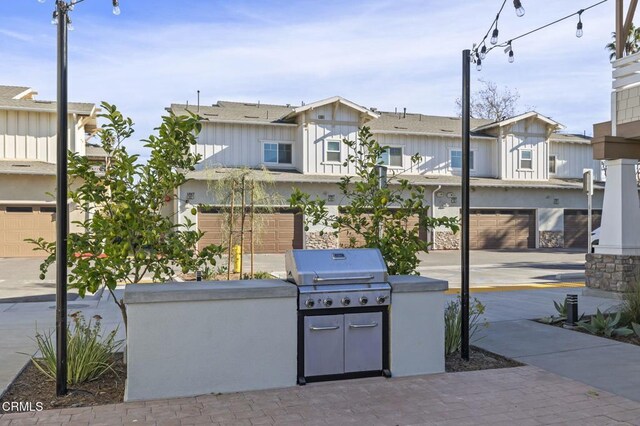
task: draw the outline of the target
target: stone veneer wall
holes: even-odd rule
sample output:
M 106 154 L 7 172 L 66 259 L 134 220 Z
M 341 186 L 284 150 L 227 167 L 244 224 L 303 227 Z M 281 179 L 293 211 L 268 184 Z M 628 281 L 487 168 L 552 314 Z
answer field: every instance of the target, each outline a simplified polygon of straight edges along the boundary
M 325 232 L 321 235 L 320 232 L 306 232 L 306 249 L 323 249 L 338 248 L 338 237 L 332 232 Z
M 539 248 L 564 248 L 564 231 L 539 231 Z
M 435 240 L 433 245 L 433 249 L 444 250 L 455 250 L 460 249 L 460 232 L 453 234 L 453 232 L 446 230 L 442 231 L 435 231 Z
M 634 282 L 638 279 L 640 271 L 640 256 L 601 254 L 587 254 L 585 268 L 585 283 L 588 288 L 610 291 L 622 292 L 626 290 L 628 283 Z

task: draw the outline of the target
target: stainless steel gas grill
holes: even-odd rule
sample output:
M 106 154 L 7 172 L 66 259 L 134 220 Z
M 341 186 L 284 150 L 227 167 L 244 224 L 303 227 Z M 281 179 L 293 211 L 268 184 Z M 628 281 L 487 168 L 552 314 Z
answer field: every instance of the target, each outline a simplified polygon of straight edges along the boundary
M 378 249 L 332 249 L 328 250 L 292 250 L 287 252 L 285 262 L 288 280 L 296 284 L 298 288 L 298 384 L 304 384 L 309 381 L 330 380 L 381 375 L 390 376 L 389 361 L 388 311 L 391 300 L 391 287 L 387 281 L 388 277 L 386 265 Z

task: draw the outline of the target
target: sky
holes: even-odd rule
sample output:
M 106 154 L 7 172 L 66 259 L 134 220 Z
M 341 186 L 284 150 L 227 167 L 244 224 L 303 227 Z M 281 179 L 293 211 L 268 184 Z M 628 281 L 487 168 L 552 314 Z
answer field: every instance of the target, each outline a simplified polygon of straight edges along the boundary
M 71 13 L 74 29 L 69 35 L 69 100 L 81 102 L 111 102 L 136 123 L 135 138 L 128 144 L 131 152 L 147 155 L 139 140 L 151 134 L 170 103 L 196 103 L 199 89 L 201 105 L 214 104 L 219 100 L 299 105 L 339 95 L 363 106 L 433 115 L 456 116 L 455 100 L 461 96 L 461 51 L 482 40 L 499 8 L 502 0 L 310 0 L 219 1 L 215 0 L 120 0 L 121 15 L 112 15 L 111 0 L 85 0 Z M 528 106 L 566 126 L 565 132 L 592 134 L 592 124 L 610 119 L 611 67 L 605 45 L 610 42 L 614 24 L 614 0 L 609 1 L 583 13 L 584 37 L 576 38 L 576 16 L 513 43 L 515 62 L 510 64 L 501 48 L 489 53 L 480 72 L 472 68 L 472 91 L 480 88 L 479 78 L 519 91 L 521 112 Z M 0 67 L 0 84 L 34 87 L 39 93 L 38 98 L 56 100 L 56 30 L 50 22 L 55 0 L 0 0 L 0 53 L 6 66 Z M 519 19 L 509 0 L 498 22 L 501 42 L 590 5 L 597 0 L 521 0 L 527 14 Z

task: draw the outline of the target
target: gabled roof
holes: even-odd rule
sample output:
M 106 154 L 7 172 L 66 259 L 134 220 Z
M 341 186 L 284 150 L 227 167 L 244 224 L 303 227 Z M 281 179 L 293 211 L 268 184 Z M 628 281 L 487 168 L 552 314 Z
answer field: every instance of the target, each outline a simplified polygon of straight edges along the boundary
M 287 105 L 279 105 L 255 103 L 248 103 L 224 101 L 219 101 L 215 104 L 210 106 L 200 105 L 172 104 L 167 110 L 177 115 L 183 115 L 189 112 L 200 115 L 205 120 L 213 122 L 225 122 L 277 124 L 282 118 L 293 111 L 294 107 Z
M 371 121 L 367 125 L 374 134 L 422 134 L 457 137 L 461 136 L 461 117 L 437 116 L 409 113 L 380 112 L 380 117 Z M 480 119 L 471 119 L 471 127 L 475 127 L 490 123 L 490 120 Z M 471 137 L 489 137 L 495 140 L 495 137 L 472 132 Z
M 555 127 L 557 129 L 564 128 L 564 126 L 560 123 L 534 111 L 530 111 L 504 120 L 496 121 L 471 129 L 477 132 L 487 130 L 491 128 L 497 127 L 501 127 L 526 119 L 534 117 L 550 125 Z
M 14 99 L 0 98 L 0 110 L 18 110 L 23 111 L 46 112 L 57 113 L 56 101 L 45 101 L 29 99 Z M 95 103 L 78 103 L 70 102 L 68 105 L 68 110 L 69 114 L 92 115 L 97 111 Z
M 579 144 L 591 144 L 592 137 L 580 134 L 553 133 L 548 140 L 551 142 L 572 143 Z
M 13 160 L 0 160 L 0 175 L 4 174 L 19 175 L 35 175 L 56 176 L 56 166 L 55 164 L 39 161 Z
M 292 118 L 303 112 L 317 108 L 321 106 L 332 104 L 337 102 L 341 104 L 349 107 L 367 115 L 371 118 L 375 119 L 380 115 L 366 108 L 339 96 L 335 96 L 333 97 L 311 103 L 306 105 L 294 108 L 293 111 L 282 119 L 287 119 Z
M 34 95 L 37 93 L 32 89 L 25 86 L 10 86 L 0 85 L 0 99 L 20 99 L 29 95 Z

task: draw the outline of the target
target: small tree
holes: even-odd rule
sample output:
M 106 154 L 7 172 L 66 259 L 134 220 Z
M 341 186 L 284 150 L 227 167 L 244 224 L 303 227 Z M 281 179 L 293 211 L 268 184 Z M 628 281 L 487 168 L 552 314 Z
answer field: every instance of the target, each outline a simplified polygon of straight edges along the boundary
M 134 133 L 132 120 L 123 116 L 114 105 L 102 103 L 104 114 L 99 115 L 108 121 L 99 131 L 100 141 L 110 160 L 105 172 L 95 171 L 86 157 L 70 152 L 68 168 L 71 181 L 70 198 L 84 215 L 85 220 L 76 222 L 85 232 L 68 234 L 69 287 L 77 289 L 82 298 L 87 292 L 94 293 L 104 286 L 120 309 L 125 327 L 127 323 L 126 307 L 123 300 L 116 297 L 114 291 L 118 283 L 139 283 L 145 275 L 150 275 L 154 281 L 165 281 L 173 277 L 175 268 L 190 271 L 211 269 L 222 251 L 221 247 L 212 245 L 197 251 L 196 245 L 203 235 L 188 219 L 185 224 L 174 224 L 172 215 L 163 214 L 164 207 L 172 201 L 176 189 L 186 181 L 186 171 L 193 170 L 200 157 L 190 151 L 202 126 L 197 115 L 181 116 L 171 115 L 163 117 L 157 135 L 142 141 L 152 152 L 147 164 L 137 164 L 138 155 L 129 155 L 123 143 Z M 37 246 L 33 250 L 42 250 L 50 255 L 41 265 L 41 279 L 55 260 L 55 242 L 40 240 L 29 240 Z
M 355 168 L 355 176 L 343 176 L 337 185 L 346 203 L 342 208 L 342 214 L 329 214 L 323 199 L 311 199 L 310 195 L 295 188 L 289 200 L 291 206 L 301 209 L 305 216 L 305 231 L 310 224 L 331 227 L 336 234 L 342 228 L 360 237 L 362 244 L 354 237 L 350 238 L 349 245 L 353 247 L 360 244 L 364 247 L 379 248 L 386 262 L 390 274 L 415 274 L 419 261 L 416 253 L 427 251 L 430 244 L 420 238 L 420 226 L 427 230 L 437 226 L 443 226 L 456 232 L 458 228 L 458 218 L 448 217 L 435 218 L 428 215 L 428 206 L 425 201 L 425 187 L 412 184 L 399 173 L 394 173 L 388 177 L 386 188 L 382 186 L 375 166 L 382 165 L 381 157 L 389 148 L 380 145 L 373 139 L 368 127 L 363 127 L 359 132 L 357 141 L 343 140 L 350 153 L 342 166 L 346 167 L 350 164 Z M 417 153 L 411 159 L 411 164 L 415 165 L 421 160 Z M 412 225 L 409 221 L 417 217 L 419 221 Z
M 226 249 L 228 257 L 227 278 L 229 280 L 231 270 L 232 246 L 239 244 L 242 248 L 243 257 L 245 253 L 244 248 L 249 240 L 251 263 L 251 272 L 249 276 L 254 279 L 254 245 L 261 242 L 261 232 L 264 227 L 262 214 L 274 211 L 274 206 L 282 204 L 283 199 L 279 194 L 268 190 L 274 187 L 273 178 L 270 178 L 268 169 L 252 169 L 244 167 L 226 170 L 220 179 L 219 176 L 220 169 L 211 168 L 210 178 L 208 186 L 221 210 L 224 215 L 223 226 L 221 230 L 223 245 Z M 239 273 L 243 278 L 242 262 Z M 256 215 L 256 206 L 260 207 Z
M 470 114 L 472 118 L 481 119 L 488 119 L 498 121 L 514 116 L 516 114 L 516 110 L 520 96 L 517 90 L 512 90 L 505 86 L 501 91 L 495 82 L 488 81 L 479 78 L 479 81 L 484 87 L 472 94 L 470 101 Z M 456 101 L 457 112 L 460 117 L 462 109 L 461 99 L 459 97 Z

